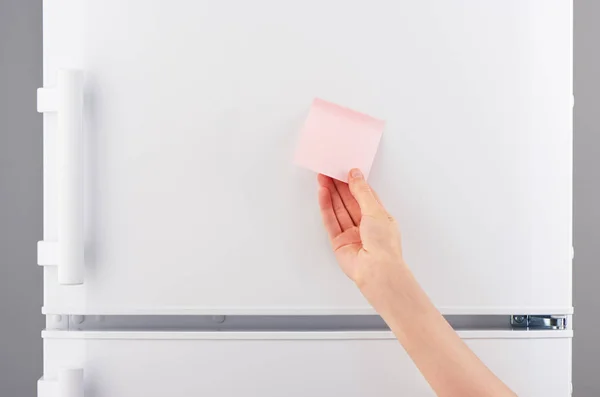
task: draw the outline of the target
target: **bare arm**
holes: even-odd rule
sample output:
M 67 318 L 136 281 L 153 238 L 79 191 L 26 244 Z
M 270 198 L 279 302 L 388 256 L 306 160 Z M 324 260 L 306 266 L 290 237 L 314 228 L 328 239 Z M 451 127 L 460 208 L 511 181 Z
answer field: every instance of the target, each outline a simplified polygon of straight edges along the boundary
M 374 192 L 358 170 L 351 170 L 348 185 L 319 174 L 319 202 L 324 223 L 330 238 L 334 252 L 342 270 L 355 282 L 365 297 L 386 322 L 438 396 L 445 397 L 515 397 L 514 393 L 486 367 L 458 336 L 435 307 L 420 286 L 403 260 L 400 236 L 396 222 L 387 212 Z

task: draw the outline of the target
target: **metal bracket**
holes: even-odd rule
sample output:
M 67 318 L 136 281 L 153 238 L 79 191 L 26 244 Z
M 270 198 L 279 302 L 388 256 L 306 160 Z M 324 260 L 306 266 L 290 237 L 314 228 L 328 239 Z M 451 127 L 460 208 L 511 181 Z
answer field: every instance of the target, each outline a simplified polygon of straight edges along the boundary
M 58 315 L 55 314 L 51 315 L 46 315 L 46 330 L 69 330 L 69 316 L 65 315 Z
M 539 315 L 511 315 L 511 327 L 521 329 L 523 328 L 541 330 L 541 329 L 556 330 L 563 330 L 567 329 L 567 316 Z

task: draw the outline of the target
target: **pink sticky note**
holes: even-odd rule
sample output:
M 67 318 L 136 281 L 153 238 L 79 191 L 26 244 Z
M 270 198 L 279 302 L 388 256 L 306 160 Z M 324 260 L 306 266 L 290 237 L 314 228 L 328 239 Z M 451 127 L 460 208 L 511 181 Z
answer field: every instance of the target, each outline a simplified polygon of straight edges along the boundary
M 367 178 L 368 177 L 383 131 L 385 122 L 359 112 L 316 98 L 313 103 L 306 120 L 298 143 L 295 155 L 295 163 L 300 166 L 345 182 L 348 178 L 348 172 L 353 168 L 359 168 Z

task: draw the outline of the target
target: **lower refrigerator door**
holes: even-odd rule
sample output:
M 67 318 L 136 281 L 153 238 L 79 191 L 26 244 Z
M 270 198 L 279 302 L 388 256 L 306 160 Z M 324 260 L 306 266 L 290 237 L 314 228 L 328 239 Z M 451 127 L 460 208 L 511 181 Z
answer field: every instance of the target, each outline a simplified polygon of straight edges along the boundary
M 340 396 L 348 397 L 363 396 L 396 397 L 400 395 L 415 397 L 435 395 L 402 348 L 390 332 L 127 332 L 44 331 L 44 376 L 39 382 L 38 397 L 167 397 L 207 396 L 220 397 L 249 396 L 273 397 Z M 571 331 L 459 331 L 460 335 L 482 360 L 521 397 L 565 397 L 571 395 Z

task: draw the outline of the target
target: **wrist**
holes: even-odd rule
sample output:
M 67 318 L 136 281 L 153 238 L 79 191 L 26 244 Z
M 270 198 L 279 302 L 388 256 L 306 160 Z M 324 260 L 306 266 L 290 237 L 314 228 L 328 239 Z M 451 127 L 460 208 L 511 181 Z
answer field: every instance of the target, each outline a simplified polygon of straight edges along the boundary
M 361 292 L 373 307 L 380 315 L 384 316 L 392 310 L 401 310 L 410 305 L 410 302 L 415 300 L 420 287 L 409 268 L 404 261 L 399 261 L 379 266 L 377 270 L 371 273 L 356 283 Z

